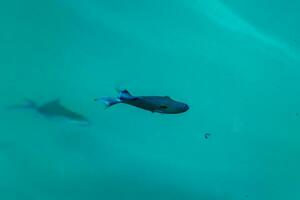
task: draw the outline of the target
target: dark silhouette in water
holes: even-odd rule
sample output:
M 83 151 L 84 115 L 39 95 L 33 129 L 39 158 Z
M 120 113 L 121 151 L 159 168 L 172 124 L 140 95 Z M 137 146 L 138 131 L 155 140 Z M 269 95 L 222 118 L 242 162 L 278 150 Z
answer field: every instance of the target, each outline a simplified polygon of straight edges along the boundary
M 205 139 L 208 139 L 211 135 L 211 133 L 205 133 L 204 135 Z
M 111 97 L 104 97 L 97 99 L 95 99 L 95 101 L 99 101 L 99 100 L 103 102 L 109 107 L 116 104 L 120 103 L 124 103 L 130 105 L 146 110 L 153 112 L 155 112 L 167 114 L 176 114 L 185 112 L 190 108 L 187 104 L 180 102 L 174 100 L 167 96 L 132 96 L 127 90 L 124 90 L 120 91 L 119 96 L 115 98 Z
M 19 105 L 10 107 L 13 108 L 24 108 L 36 110 L 38 113 L 48 118 L 59 118 L 67 120 L 65 121 L 76 123 L 82 125 L 87 125 L 89 124 L 89 120 L 84 116 L 69 109 L 62 105 L 59 99 L 56 99 L 41 105 L 37 105 L 34 101 L 27 99 L 26 100 L 26 104 L 24 105 Z

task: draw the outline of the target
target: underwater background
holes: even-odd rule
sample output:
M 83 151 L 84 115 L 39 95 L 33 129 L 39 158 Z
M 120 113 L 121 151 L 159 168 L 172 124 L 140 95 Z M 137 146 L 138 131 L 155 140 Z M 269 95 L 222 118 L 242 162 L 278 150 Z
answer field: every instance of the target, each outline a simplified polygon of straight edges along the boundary
M 118 199 L 145 200 L 230 200 L 253 199 L 257 200 L 300 199 L 300 44 L 299 1 L 267 0 L 126 0 L 43 0 L 13 0 L 0 2 L 0 95 L 0 200 L 7 200 L 67 200 L 96 199 L 113 200 Z M 97 97 L 116 95 L 115 87 L 127 88 L 133 95 L 166 95 L 189 104 L 190 111 L 177 115 L 165 115 L 149 112 L 126 105 L 117 105 L 108 109 L 92 100 Z M 7 109 L 23 102 L 25 97 L 42 104 L 57 98 L 67 107 L 89 118 L 91 124 L 85 127 L 46 118 L 30 110 Z M 209 132 L 209 138 L 204 137 Z

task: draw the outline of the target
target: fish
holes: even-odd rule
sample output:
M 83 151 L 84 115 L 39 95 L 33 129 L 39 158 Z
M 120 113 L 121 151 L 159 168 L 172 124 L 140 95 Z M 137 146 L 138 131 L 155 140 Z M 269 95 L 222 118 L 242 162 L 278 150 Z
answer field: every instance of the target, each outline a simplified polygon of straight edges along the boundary
M 31 109 L 36 111 L 43 116 L 50 119 L 63 119 L 71 123 L 82 125 L 88 125 L 90 122 L 86 117 L 74 111 L 73 111 L 61 104 L 61 102 L 59 98 L 52 100 L 44 104 L 40 105 L 33 101 L 28 99 L 24 100 L 26 101 L 25 105 L 18 105 L 10 107 L 12 108 L 24 108 Z
M 118 97 L 107 97 L 95 98 L 94 101 L 98 101 L 103 102 L 106 106 L 107 108 L 120 103 L 126 104 L 140 108 L 149 111 L 153 113 L 156 112 L 156 113 L 169 114 L 176 114 L 183 113 L 189 110 L 189 106 L 185 103 L 173 100 L 171 97 L 167 96 L 135 96 L 131 95 L 129 91 L 125 89 L 126 90 L 121 90 Z
M 204 135 L 205 139 L 209 139 L 209 138 L 211 135 L 211 133 L 205 133 Z

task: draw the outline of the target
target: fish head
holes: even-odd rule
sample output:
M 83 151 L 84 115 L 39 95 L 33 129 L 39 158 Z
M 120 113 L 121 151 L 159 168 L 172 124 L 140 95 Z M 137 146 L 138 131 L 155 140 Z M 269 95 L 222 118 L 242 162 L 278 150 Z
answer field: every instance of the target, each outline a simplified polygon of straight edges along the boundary
M 161 104 L 160 103 L 156 112 L 158 112 L 168 114 L 177 114 L 185 112 L 188 110 L 189 110 L 189 106 L 185 103 L 179 102 L 174 100 L 169 97 L 165 97 Z
M 169 113 L 173 113 L 174 114 L 186 112 L 189 108 L 189 106 L 187 104 L 179 102 L 177 102 L 173 104 L 169 109 Z

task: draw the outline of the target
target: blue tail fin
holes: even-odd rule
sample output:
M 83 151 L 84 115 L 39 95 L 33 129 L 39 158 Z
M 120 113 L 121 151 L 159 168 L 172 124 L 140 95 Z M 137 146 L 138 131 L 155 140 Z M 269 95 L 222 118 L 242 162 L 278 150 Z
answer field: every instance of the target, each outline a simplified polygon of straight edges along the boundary
M 120 91 L 119 92 L 119 96 L 115 98 L 113 97 L 107 97 L 97 98 L 93 100 L 96 101 L 100 101 L 102 102 L 108 107 L 112 106 L 116 104 L 121 103 L 127 100 L 134 100 L 138 98 L 133 96 L 126 90 L 122 90 Z
M 121 103 L 121 100 L 118 98 L 107 97 L 104 97 L 95 99 L 93 100 L 97 101 L 101 101 L 108 107 L 109 107 L 116 104 Z

